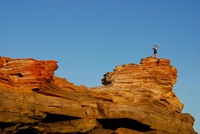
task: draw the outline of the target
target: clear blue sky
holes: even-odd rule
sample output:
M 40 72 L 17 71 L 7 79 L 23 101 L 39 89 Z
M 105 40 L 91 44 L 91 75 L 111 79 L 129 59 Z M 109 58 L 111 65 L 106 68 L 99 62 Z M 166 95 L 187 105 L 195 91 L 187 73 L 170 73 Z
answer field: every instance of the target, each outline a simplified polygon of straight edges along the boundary
M 38 60 L 48 60 L 52 59 L 58 61 L 59 68 L 55 73 L 55 75 L 66 78 L 71 82 L 77 85 L 85 85 L 89 87 L 97 86 L 101 86 L 101 80 L 106 72 L 110 72 L 118 65 L 133 63 L 139 63 L 141 59 L 153 55 L 152 48 L 154 44 L 161 44 L 161 47 L 158 49 L 159 57 L 170 59 L 172 65 L 178 69 L 178 80 L 174 88 L 174 92 L 185 106 L 183 112 L 189 113 L 195 117 L 194 129 L 200 133 L 200 104 L 199 106 L 200 98 L 200 51 L 200 0 L 31 0 L 12 0 L 0 0 L 0 55 L 15 58 L 34 58 Z

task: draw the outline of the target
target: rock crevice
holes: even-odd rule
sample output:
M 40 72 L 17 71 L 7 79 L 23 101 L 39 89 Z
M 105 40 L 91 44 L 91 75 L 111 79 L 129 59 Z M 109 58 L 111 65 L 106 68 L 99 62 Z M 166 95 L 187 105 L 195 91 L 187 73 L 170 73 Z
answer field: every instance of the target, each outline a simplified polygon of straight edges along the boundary
M 70 133 L 107 134 L 124 134 L 128 133 L 149 134 L 164 134 L 168 133 L 179 134 L 196 134 L 193 128 L 194 119 L 190 114 L 182 113 L 183 105 L 173 91 L 173 87 L 177 80 L 177 69 L 170 64 L 170 60 L 162 58 L 160 59 L 149 57 L 142 59 L 140 64 L 135 64 L 131 63 L 118 66 L 111 72 L 106 73 L 102 81 L 103 86 L 89 88 L 85 86 L 77 86 L 70 82 L 65 78 L 54 76 L 54 72 L 58 67 L 57 62 L 53 60 L 41 61 L 29 58 L 25 59 L 14 59 L 0 56 L 0 133 L 11 133 L 15 134 L 34 133 L 53 133 L 57 134 Z

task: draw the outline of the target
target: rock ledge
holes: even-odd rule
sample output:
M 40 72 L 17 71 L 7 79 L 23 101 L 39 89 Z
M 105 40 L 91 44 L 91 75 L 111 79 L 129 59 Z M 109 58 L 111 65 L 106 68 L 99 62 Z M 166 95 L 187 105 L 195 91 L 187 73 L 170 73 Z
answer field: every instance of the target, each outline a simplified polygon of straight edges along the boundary
M 67 81 L 67 79 L 54 76 L 54 72 L 58 67 L 57 62 L 53 60 L 43 61 L 39 61 L 30 58 L 26 59 L 13 59 L 5 57 L 0 57 L 0 133 L 6 134 L 9 133 L 16 134 L 35 133 L 50 134 L 78 133 L 101 134 L 125 134 L 129 133 L 136 134 L 196 134 L 193 128 L 194 119 L 189 113 L 182 113 L 183 105 L 176 96 L 172 89 L 176 82 L 177 74 L 177 69 L 170 65 L 170 60 L 166 59 L 157 59 L 150 57 L 142 59 L 139 65 L 131 63 L 118 66 L 111 72 L 106 73 L 102 81 L 103 86 L 90 88 L 83 86 L 77 86 Z

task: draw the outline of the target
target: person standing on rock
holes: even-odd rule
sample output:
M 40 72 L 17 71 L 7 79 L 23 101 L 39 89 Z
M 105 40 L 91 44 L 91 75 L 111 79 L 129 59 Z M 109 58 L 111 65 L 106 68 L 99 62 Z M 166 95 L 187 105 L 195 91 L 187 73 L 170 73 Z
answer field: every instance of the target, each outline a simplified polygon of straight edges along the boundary
M 160 45 L 159 43 L 158 46 L 154 45 L 154 48 L 151 49 L 154 49 L 154 57 L 157 58 L 158 58 L 157 49 Z

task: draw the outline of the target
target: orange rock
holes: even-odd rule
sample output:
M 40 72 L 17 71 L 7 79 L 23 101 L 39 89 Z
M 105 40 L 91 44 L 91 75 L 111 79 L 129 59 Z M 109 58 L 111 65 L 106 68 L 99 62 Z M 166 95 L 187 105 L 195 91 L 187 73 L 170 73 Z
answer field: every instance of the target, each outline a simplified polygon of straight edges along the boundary
M 7 84 L 12 86 L 12 88 L 22 88 L 31 89 L 40 85 L 41 84 L 43 84 L 51 82 L 54 74 L 54 71 L 58 68 L 57 63 L 57 62 L 52 60 L 46 61 L 38 61 L 33 59 L 27 58 L 29 59 L 13 59 L 5 57 L 0 57 L 0 84 Z
M 177 71 L 176 68 L 172 67 L 170 64 L 170 60 L 166 59 L 158 59 L 151 57 L 147 57 L 149 58 L 142 59 L 140 65 L 132 64 L 125 64 L 121 66 L 117 66 L 114 70 L 114 72 L 110 72 L 105 74 L 103 79 L 102 80 L 102 84 L 106 85 L 119 86 L 127 86 L 152 89 L 153 90 L 162 90 L 165 92 L 171 91 L 173 86 L 176 82 L 177 75 Z
M 0 56 L 0 133 L 92 133 L 110 133 L 112 132 L 121 134 L 126 133 L 140 133 L 151 134 L 155 133 L 192 134 L 196 134 L 193 128 L 194 118 L 189 114 L 182 113 L 183 105 L 172 90 L 177 78 L 177 72 L 176 68 L 170 65 L 170 60 L 166 59 L 157 59 L 150 57 L 142 59 L 140 64 L 126 64 L 116 67 L 113 72 L 106 73 L 102 80 L 103 86 L 89 88 L 84 86 L 77 86 L 70 82 L 65 78 L 61 78 L 54 76 L 54 72 L 58 67 L 57 62 L 53 60 L 43 61 L 38 61 L 34 59 L 13 59 Z

